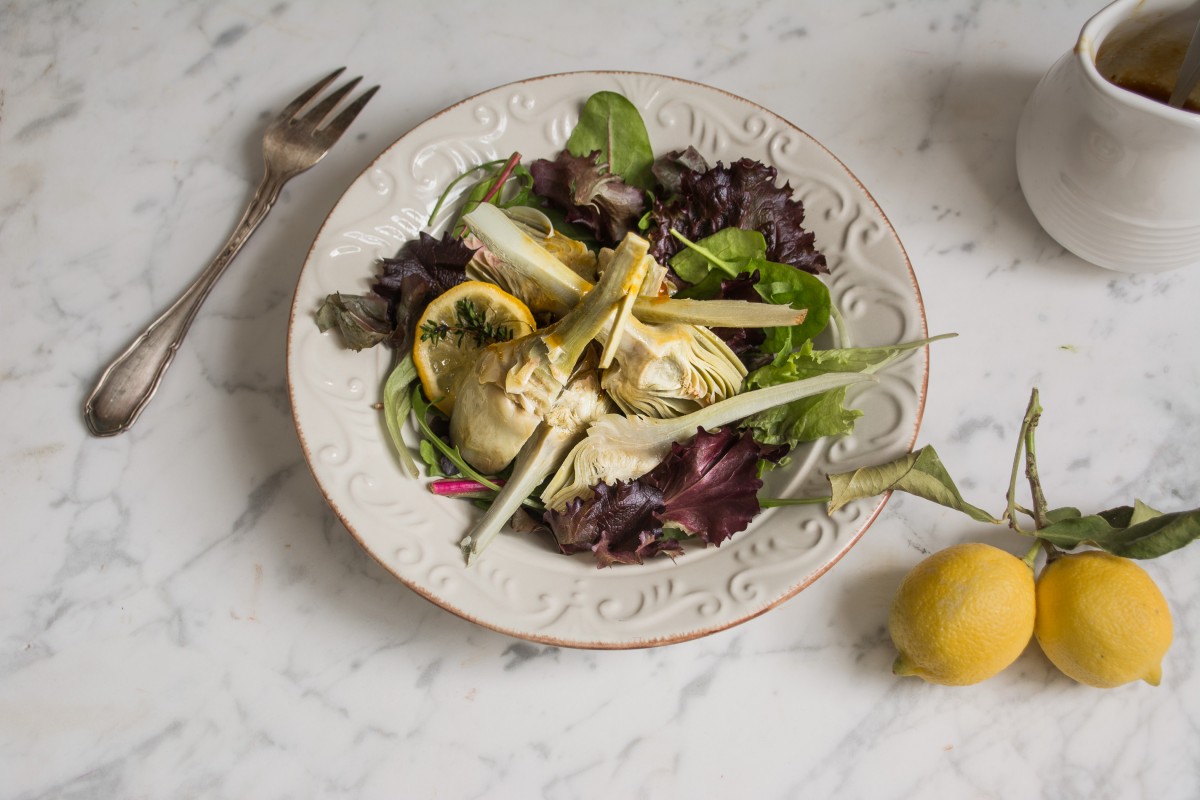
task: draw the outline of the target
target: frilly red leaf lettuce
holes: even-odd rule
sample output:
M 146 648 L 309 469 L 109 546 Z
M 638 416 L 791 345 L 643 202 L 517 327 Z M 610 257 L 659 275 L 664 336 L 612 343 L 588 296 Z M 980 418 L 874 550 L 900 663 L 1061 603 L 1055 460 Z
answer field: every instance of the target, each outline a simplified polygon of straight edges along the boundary
M 652 165 L 651 170 L 660 188 L 665 191 L 666 196 L 680 193 L 683 174 L 689 172 L 703 173 L 710 168 L 703 157 L 694 147 L 689 145 L 684 151 L 672 151 L 656 159 Z
M 673 445 L 672 452 L 653 471 L 637 479 L 612 485 L 596 484 L 591 497 L 571 500 L 563 511 L 546 511 L 545 519 L 564 553 L 592 551 L 600 568 L 617 563 L 633 564 L 660 553 L 682 554 L 681 544 L 666 526 L 671 526 L 716 546 L 745 528 L 761 509 L 756 495 L 763 484 L 757 473 L 760 459 L 776 462 L 788 451 L 786 446 L 762 446 L 748 434 L 727 428 L 711 433 L 701 428 L 689 443 Z
M 670 232 L 673 228 L 694 242 L 729 227 L 760 231 L 767 242 L 767 260 L 791 265 L 814 274 L 828 271 L 825 257 L 816 249 L 814 235 L 803 227 L 804 211 L 802 203 L 793 200 L 791 185 L 776 186 L 777 169 L 744 157 L 727 167 L 720 163 L 705 172 L 685 171 L 679 176 L 679 192 L 657 199 L 649 215 L 647 237 L 651 243 L 650 253 L 661 263 L 665 263 L 682 247 Z
M 655 515 L 663 522 L 669 522 L 698 537 L 708 544 L 719 544 L 735 533 L 745 529 L 760 510 L 757 494 L 762 486 L 757 467 L 760 459 L 776 462 L 788 452 L 786 446 L 763 446 L 748 433 L 741 433 L 729 427 L 711 433 L 701 428 L 688 444 L 675 444 L 665 460 L 641 480 L 662 491 L 664 510 Z
M 473 249 L 447 233 L 440 240 L 422 231 L 416 239 L 408 241 L 395 258 L 385 258 L 380 260 L 381 274 L 372 287 L 373 291 L 388 302 L 388 316 L 396 324 L 392 342 L 398 350 L 405 351 L 412 347 L 412 337 L 418 320 L 429 302 L 455 285 L 466 280 L 465 267 L 474 253 Z
M 641 563 L 646 558 L 662 552 L 677 553 L 682 550 L 679 541 L 663 537 L 662 523 L 657 520 L 655 513 L 663 509 L 663 499 L 660 490 L 637 480 L 613 484 L 599 484 L 593 488 L 593 497 L 573 499 L 562 512 L 549 510 L 544 517 L 564 554 L 592 551 L 600 568 L 617 563 Z
M 360 350 L 383 342 L 403 353 L 411 349 L 416 324 L 428 303 L 451 287 L 466 280 L 465 268 L 475 251 L 447 233 L 440 240 L 422 231 L 416 239 L 407 241 L 395 258 L 382 258 L 379 263 L 381 271 L 369 295 L 330 294 L 315 314 L 318 326 L 323 332 L 337 326 L 349 348 Z
M 633 230 L 646 208 L 646 196 L 642 190 L 625 182 L 621 177 L 609 171 L 608 164 L 599 162 L 600 152 L 593 152 L 586 156 L 576 156 L 563 149 L 554 160 L 540 159 L 533 161 L 529 168 L 533 176 L 534 192 L 548 201 L 551 205 L 564 211 L 567 222 L 586 228 L 601 244 L 616 245 L 628 231 Z

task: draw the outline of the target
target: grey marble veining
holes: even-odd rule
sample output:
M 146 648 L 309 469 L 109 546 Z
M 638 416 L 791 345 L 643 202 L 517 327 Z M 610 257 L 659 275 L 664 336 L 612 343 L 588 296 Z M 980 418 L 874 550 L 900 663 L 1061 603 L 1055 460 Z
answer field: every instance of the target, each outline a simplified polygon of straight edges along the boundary
M 778 111 L 823 142 L 863 180 L 899 232 L 919 277 L 931 331 L 960 333 L 934 350 L 921 442 L 933 443 L 973 503 L 999 509 L 1029 387 L 1039 385 L 1045 409 L 1038 450 L 1052 503 L 1100 509 L 1139 498 L 1168 510 L 1200 505 L 1199 272 L 1126 277 L 1072 257 L 1038 228 L 1021 195 L 1013 162 L 1014 129 L 1026 96 L 1101 3 L 1058 0 L 714 3 L 492 4 L 393 2 L 40 3 L 11 0 L 0 8 L 0 502 L 0 797 L 48 797 L 946 797 L 1192 798 L 1200 796 L 1200 545 L 1146 565 L 1172 604 L 1176 631 L 1161 685 L 1094 691 L 1062 677 L 1034 646 L 995 680 L 954 691 L 893 677 L 885 614 L 900 577 L 926 553 L 972 538 L 1016 550 L 1023 543 L 913 499 L 896 497 L 861 542 L 828 575 L 771 613 L 707 638 L 655 650 L 589 653 L 517 641 L 454 617 L 409 591 L 366 555 L 327 508 L 306 467 L 290 417 L 283 361 L 291 289 L 316 230 L 346 185 L 391 141 L 440 108 L 499 83 L 564 70 L 616 68 L 671 74 L 712 84 Z M 384 87 L 347 138 L 316 169 L 296 180 L 212 294 L 154 402 L 130 434 L 106 441 L 87 437 L 79 409 L 99 370 L 214 254 L 259 178 L 258 135 L 269 112 L 327 69 L 343 63 Z

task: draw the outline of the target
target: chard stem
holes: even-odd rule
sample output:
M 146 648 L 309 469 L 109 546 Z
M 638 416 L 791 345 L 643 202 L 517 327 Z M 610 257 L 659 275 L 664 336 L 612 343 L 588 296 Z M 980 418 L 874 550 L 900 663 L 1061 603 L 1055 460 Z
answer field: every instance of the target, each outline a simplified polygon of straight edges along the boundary
M 520 161 L 522 155 L 518 152 L 514 152 L 509 158 L 490 189 L 481 200 L 479 204 L 485 204 L 490 202 L 492 198 L 498 195 L 513 170 Z
M 503 158 L 483 163 L 467 169 L 450 182 L 439 198 L 432 211 L 426 224 L 427 227 L 432 227 L 437 216 L 444 205 L 454 187 L 468 176 L 480 170 L 489 169 L 504 163 Z

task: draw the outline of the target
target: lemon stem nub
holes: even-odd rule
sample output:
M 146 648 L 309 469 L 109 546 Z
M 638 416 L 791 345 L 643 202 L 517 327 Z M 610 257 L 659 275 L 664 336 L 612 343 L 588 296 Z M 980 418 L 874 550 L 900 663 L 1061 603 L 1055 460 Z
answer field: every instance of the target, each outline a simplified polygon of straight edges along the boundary
M 907 660 L 903 654 L 899 654 L 893 662 L 892 670 L 893 674 L 900 676 L 915 676 L 918 674 L 914 666 Z
M 1042 544 L 1041 540 L 1037 540 L 1032 547 L 1021 560 L 1032 570 L 1035 569 L 1035 564 L 1038 553 L 1042 548 Z

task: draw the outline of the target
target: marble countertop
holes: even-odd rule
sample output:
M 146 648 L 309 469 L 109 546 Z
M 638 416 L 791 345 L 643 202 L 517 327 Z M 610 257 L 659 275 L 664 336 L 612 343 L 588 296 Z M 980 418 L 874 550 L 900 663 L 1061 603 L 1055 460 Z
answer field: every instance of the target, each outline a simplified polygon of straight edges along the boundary
M 937 1 L 605 3 L 563 11 L 557 2 L 453 3 L 52 3 L 12 0 L 0 11 L 0 491 L 0 797 L 311 797 L 916 797 L 1197 798 L 1200 790 L 1200 546 L 1145 564 L 1172 606 L 1176 630 L 1161 684 L 1094 690 L 1062 677 L 1034 645 L 998 678 L 956 690 L 892 676 L 886 612 L 901 576 L 929 551 L 976 539 L 1020 552 L 1025 542 L 915 499 L 895 497 L 859 544 L 825 577 L 774 611 L 709 637 L 657 649 L 606 652 L 559 649 L 510 638 L 454 617 L 405 588 L 364 553 L 322 501 L 296 441 L 285 384 L 284 342 L 295 277 L 318 226 L 346 186 L 392 139 L 457 99 L 523 77 L 577 69 L 627 69 L 675 75 L 724 89 L 771 108 L 822 141 L 865 182 L 898 231 L 920 280 L 931 331 L 960 334 L 933 352 L 921 442 L 934 444 L 970 499 L 996 506 L 1005 491 L 1017 429 L 1032 385 L 1042 392 L 1039 458 L 1051 503 L 1098 510 L 1140 498 L 1167 511 L 1200 505 L 1199 270 L 1140 276 L 1103 271 L 1070 255 L 1039 229 L 1019 190 L 1012 152 L 1018 116 L 1035 83 L 1102 3 L 1055 0 Z M 156 398 L 130 434 L 102 440 L 87 435 L 80 408 L 101 368 L 216 252 L 258 179 L 260 131 L 269 111 L 338 64 L 384 86 L 343 144 L 285 189 L 278 206 L 213 292 Z

